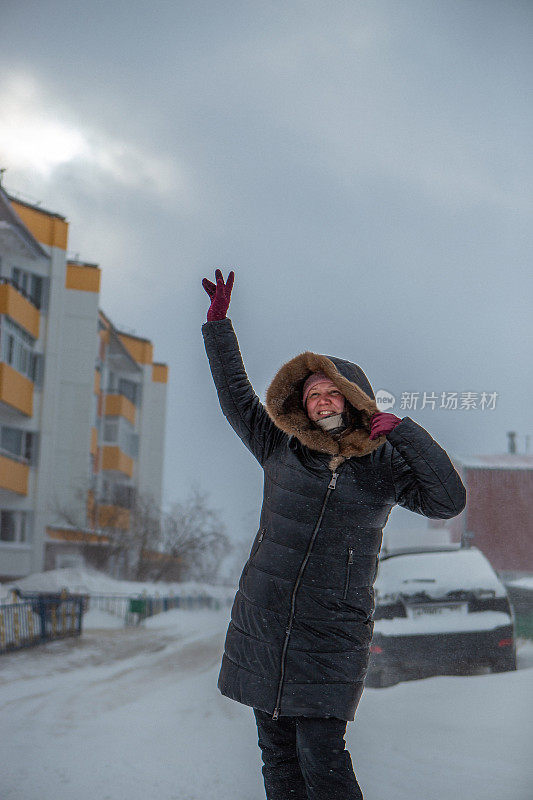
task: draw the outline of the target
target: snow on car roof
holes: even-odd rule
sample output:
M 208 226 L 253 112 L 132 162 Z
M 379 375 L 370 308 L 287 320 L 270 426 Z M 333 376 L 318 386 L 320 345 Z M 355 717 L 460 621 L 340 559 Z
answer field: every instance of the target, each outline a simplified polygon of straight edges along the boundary
M 506 591 L 485 556 L 476 548 L 457 548 L 452 545 L 436 548 L 414 549 L 401 553 L 397 551 L 394 555 L 390 554 L 381 560 L 375 585 L 377 596 L 398 594 L 411 595 L 424 592 L 431 597 L 441 597 L 451 591 L 466 590 L 486 590 L 494 591 L 496 596 L 504 596 Z

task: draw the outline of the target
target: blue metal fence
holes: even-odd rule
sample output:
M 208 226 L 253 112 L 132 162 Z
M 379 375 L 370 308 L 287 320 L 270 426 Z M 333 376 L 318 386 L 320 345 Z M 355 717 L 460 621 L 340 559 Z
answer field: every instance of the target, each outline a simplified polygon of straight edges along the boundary
M 102 610 L 124 619 L 126 625 L 139 624 L 143 619 L 168 610 L 179 608 L 190 610 L 199 608 L 220 609 L 221 601 L 208 595 L 172 596 L 150 596 L 141 594 L 136 596 L 128 595 L 93 595 L 88 598 L 88 608 Z
M 98 609 L 110 613 L 123 619 L 126 625 L 138 625 L 146 618 L 171 609 L 180 608 L 189 610 L 202 608 L 217 609 L 221 608 L 221 601 L 207 594 L 182 596 L 114 595 L 85 595 L 61 593 L 24 593 L 19 590 L 15 590 L 13 599 L 18 598 L 16 602 L 0 603 L 0 654 L 57 639 L 72 636 L 79 636 L 82 632 L 83 614 L 90 609 Z
M 85 598 L 81 596 L 57 595 L 44 595 L 0 605 L 0 654 L 22 648 L 31 646 L 55 639 L 80 635 L 82 628 L 82 618 L 85 605 Z

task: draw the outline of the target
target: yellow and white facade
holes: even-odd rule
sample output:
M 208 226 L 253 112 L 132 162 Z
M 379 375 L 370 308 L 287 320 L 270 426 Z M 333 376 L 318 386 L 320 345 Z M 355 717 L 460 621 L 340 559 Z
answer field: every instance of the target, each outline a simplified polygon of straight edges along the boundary
M 68 223 L 64 217 L 10 197 L 0 187 L 0 580 L 14 578 L 45 569 L 81 564 L 93 546 L 105 546 L 109 529 L 129 530 L 131 509 L 139 492 L 161 504 L 168 366 L 153 361 L 153 343 L 117 329 L 99 308 L 100 272 L 99 266 L 68 259 Z

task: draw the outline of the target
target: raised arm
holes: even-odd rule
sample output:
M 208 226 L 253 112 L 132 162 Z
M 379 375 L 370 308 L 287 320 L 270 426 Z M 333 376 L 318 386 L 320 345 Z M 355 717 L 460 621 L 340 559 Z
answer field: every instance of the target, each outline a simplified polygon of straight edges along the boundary
M 430 518 L 440 518 L 445 519 L 457 516 L 466 506 L 466 490 L 446 451 L 434 440 L 428 432 L 409 417 L 405 417 L 386 436 L 392 446 L 391 465 L 397 503 L 410 510 Z
M 262 465 L 272 451 L 287 436 L 274 425 L 250 383 L 244 367 L 237 339 L 230 319 L 226 318 L 233 282 L 233 272 L 225 285 L 221 273 L 218 269 L 215 274 L 217 282 L 216 286 L 205 278 L 203 284 L 211 299 L 211 304 L 208 314 L 208 320 L 201 328 L 213 378 L 222 410 L 228 421 L 243 442 Z

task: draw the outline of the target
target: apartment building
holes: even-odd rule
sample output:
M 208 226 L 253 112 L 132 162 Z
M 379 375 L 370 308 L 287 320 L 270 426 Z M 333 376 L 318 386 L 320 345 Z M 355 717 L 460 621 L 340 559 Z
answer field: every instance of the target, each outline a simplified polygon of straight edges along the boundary
M 68 221 L 60 215 L 11 197 L 0 188 L 0 580 L 20 577 L 35 571 L 83 563 L 106 542 L 105 531 L 115 527 L 128 532 L 135 500 L 140 494 L 161 503 L 168 366 L 153 360 L 153 345 L 149 340 L 118 329 L 99 307 L 100 267 L 68 258 Z

